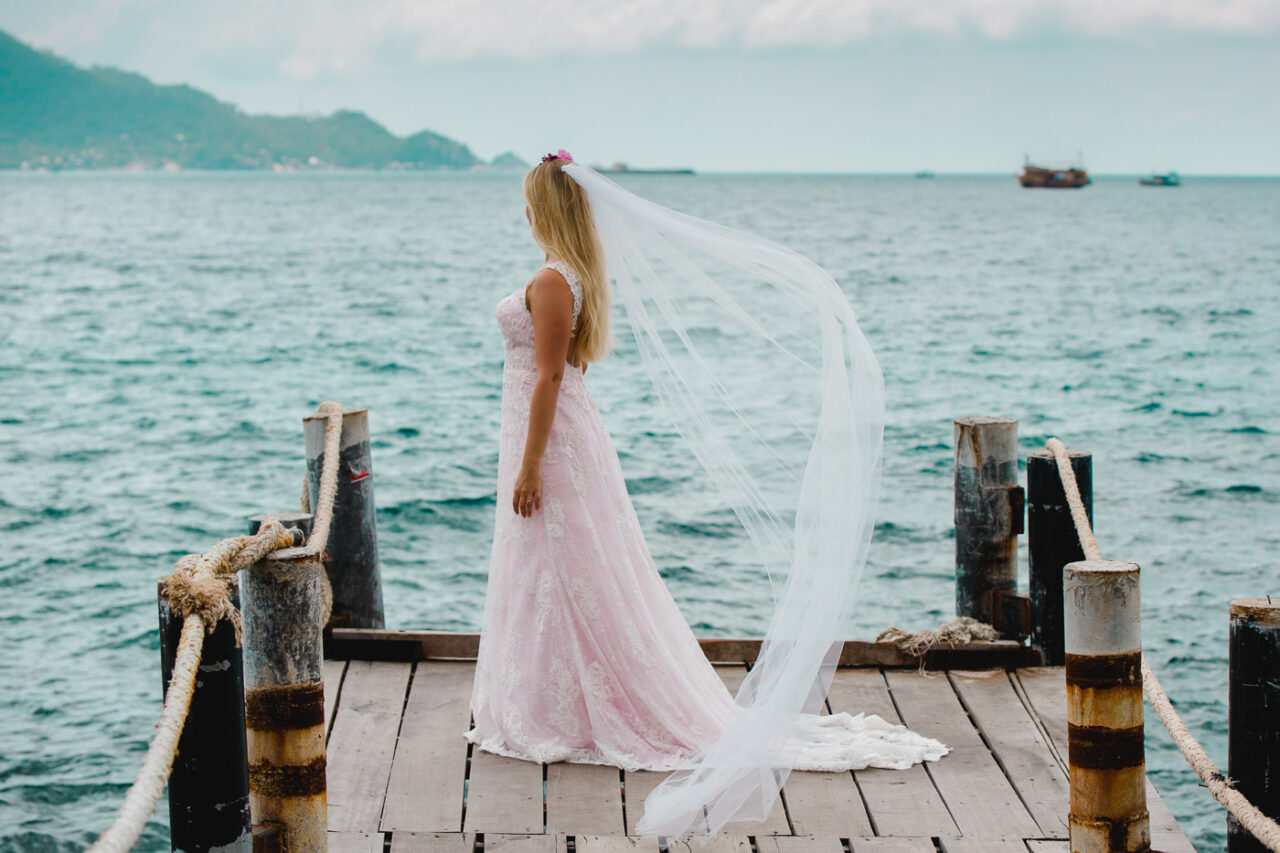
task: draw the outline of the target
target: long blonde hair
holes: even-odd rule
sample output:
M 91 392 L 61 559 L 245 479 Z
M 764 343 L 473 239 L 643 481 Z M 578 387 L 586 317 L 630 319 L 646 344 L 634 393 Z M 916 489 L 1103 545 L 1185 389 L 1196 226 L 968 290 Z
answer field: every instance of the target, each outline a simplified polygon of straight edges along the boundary
M 594 225 L 586 193 L 579 184 L 563 172 L 561 167 L 569 161 L 559 158 L 546 160 L 530 170 L 524 177 L 523 190 L 529 209 L 533 237 L 540 247 L 567 263 L 579 276 L 583 292 L 577 330 L 571 345 L 572 352 L 582 361 L 597 361 L 607 356 L 611 345 L 608 282 L 603 259 L 603 253 Z

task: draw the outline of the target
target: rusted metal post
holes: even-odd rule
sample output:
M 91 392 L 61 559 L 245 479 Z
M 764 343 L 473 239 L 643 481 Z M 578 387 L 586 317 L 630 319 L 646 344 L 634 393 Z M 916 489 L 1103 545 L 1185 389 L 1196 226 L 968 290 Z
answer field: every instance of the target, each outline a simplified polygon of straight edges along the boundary
M 1026 634 L 1026 600 L 1017 597 L 1017 535 L 1023 531 L 1024 492 L 1018 482 L 1017 419 L 997 417 L 961 417 L 954 421 L 955 465 L 956 614 L 992 624 L 1007 634 Z
M 1046 665 L 1061 666 L 1064 660 L 1063 630 L 1063 569 L 1066 564 L 1085 560 L 1059 474 L 1055 457 L 1050 450 L 1036 450 L 1029 453 L 1027 459 L 1027 534 L 1029 558 L 1029 588 L 1031 604 L 1031 643 L 1043 651 Z M 1091 454 L 1086 451 L 1070 450 L 1069 457 L 1087 515 L 1092 523 L 1092 475 Z
M 368 418 L 366 409 L 352 409 L 343 412 L 337 495 L 332 524 L 323 557 L 333 593 L 333 605 L 329 624 L 336 627 L 384 628 L 383 600 L 379 574 Z M 310 501 L 313 511 L 318 507 L 318 488 L 324 461 L 324 433 L 327 417 L 317 414 L 304 418 L 304 434 Z
M 251 808 L 254 825 L 278 824 L 286 851 L 326 850 L 326 776 L 321 609 L 321 564 L 316 554 L 304 547 L 279 550 L 241 574 L 244 626 L 245 696 Z
M 1100 560 L 1069 563 L 1064 569 L 1065 655 L 1070 793 L 1069 833 L 1071 853 L 1145 853 L 1150 850 L 1149 814 L 1146 807 L 1141 658 L 1142 653 L 1138 564 Z
M 237 645 L 234 624 L 224 618 L 204 641 L 197 680 L 168 784 L 171 844 L 172 850 L 196 853 L 215 850 L 233 853 L 251 853 L 249 791 L 246 749 L 243 672 L 241 650 Z M 163 684 L 167 688 L 173 669 L 184 618 L 171 611 L 162 593 L 159 597 L 159 615 Z M 237 594 L 232 591 L 232 603 L 238 605 Z
M 1228 776 L 1240 793 L 1269 817 L 1280 819 L 1280 602 L 1269 599 L 1239 599 L 1230 603 Z M 1228 820 L 1228 853 L 1264 853 L 1268 850 L 1229 813 Z

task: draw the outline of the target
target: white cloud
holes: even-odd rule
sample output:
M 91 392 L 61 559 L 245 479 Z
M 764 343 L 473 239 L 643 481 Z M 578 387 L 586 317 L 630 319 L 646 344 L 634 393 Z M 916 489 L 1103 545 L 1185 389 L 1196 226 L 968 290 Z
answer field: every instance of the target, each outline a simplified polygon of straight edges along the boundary
M 143 0 L 104 0 L 94 7 L 78 4 L 47 25 L 40 41 L 57 47 L 92 41 L 95 32 L 144 23 L 151 35 L 195 54 L 276 53 L 275 65 L 285 77 L 304 81 L 344 73 L 348 75 L 381 65 L 392 46 L 421 61 L 445 61 L 483 57 L 532 58 L 561 54 L 616 54 L 663 47 L 754 49 L 785 47 L 835 47 L 916 34 L 1010 40 L 1029 35 L 1061 34 L 1120 39 L 1170 33 L 1268 37 L 1280 31 L 1280 0 L 691 0 L 367 0 L 358 4 L 336 0 L 244 0 L 191 6 Z

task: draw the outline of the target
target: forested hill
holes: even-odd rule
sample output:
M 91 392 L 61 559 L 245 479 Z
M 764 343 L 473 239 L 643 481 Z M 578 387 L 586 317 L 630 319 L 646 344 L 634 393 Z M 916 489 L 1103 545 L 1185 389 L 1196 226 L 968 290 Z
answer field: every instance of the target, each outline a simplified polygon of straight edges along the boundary
M 138 74 L 102 66 L 83 69 L 48 52 L 37 50 L 0 30 L 0 168 L 109 168 L 114 167 L 159 168 L 256 169 L 348 167 L 363 168 L 459 169 L 485 165 L 466 145 L 426 130 L 407 137 L 397 137 L 361 112 L 341 110 L 324 117 L 251 115 L 188 85 L 158 85 Z M 512 155 L 499 155 L 494 164 L 509 167 L 521 162 Z

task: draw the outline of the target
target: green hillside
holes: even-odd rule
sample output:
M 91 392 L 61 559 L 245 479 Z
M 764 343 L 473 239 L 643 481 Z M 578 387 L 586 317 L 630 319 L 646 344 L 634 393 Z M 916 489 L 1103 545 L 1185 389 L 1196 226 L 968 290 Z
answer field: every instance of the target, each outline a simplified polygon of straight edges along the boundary
M 249 115 L 188 85 L 157 85 L 141 75 L 99 65 L 84 70 L 48 52 L 36 50 L 0 30 L 0 168 L 109 168 L 113 167 L 243 169 L 326 167 L 442 169 L 469 168 L 483 163 L 466 145 L 428 131 L 399 138 L 361 112 L 342 110 L 325 117 Z M 497 166 L 511 166 L 506 159 Z

